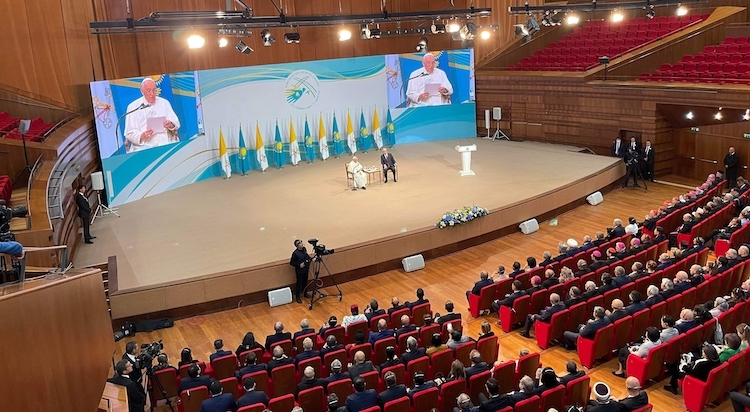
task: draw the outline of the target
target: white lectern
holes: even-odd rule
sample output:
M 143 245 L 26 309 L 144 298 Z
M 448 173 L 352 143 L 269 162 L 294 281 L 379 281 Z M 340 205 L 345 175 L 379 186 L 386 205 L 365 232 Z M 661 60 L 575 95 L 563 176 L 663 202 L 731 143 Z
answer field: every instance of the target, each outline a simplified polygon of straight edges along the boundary
M 459 172 L 460 176 L 475 175 L 475 174 L 471 169 L 471 152 L 477 151 L 476 144 L 463 146 L 457 145 L 455 148 L 455 150 L 462 154 L 462 168 Z

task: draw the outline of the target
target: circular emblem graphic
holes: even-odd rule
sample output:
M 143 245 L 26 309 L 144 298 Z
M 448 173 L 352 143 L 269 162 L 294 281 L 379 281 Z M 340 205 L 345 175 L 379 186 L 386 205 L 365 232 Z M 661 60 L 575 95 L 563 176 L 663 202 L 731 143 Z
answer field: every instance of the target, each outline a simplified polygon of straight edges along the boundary
M 316 75 L 307 70 L 298 70 L 293 72 L 287 77 L 285 85 L 285 94 L 287 102 L 292 106 L 298 109 L 307 109 L 311 107 L 318 101 L 320 92 L 320 82 Z

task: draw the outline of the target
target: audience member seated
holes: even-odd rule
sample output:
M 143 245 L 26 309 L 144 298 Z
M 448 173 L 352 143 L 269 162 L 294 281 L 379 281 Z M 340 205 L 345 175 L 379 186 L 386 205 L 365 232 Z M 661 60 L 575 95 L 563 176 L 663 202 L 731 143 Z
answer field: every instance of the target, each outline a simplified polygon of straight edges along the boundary
M 392 299 L 392 307 L 388 309 L 387 313 L 389 316 L 394 312 L 403 309 L 407 308 L 405 304 L 400 304 L 400 302 L 399 298 L 394 296 Z
M 517 261 L 513 262 L 512 267 L 513 271 L 508 275 L 508 277 L 513 278 L 518 275 L 519 275 L 526 272 L 525 271 L 521 266 L 520 262 Z
M 505 306 L 512 307 L 514 300 L 522 296 L 527 295 L 523 288 L 523 284 L 518 280 L 511 281 L 511 285 L 512 293 L 508 294 L 502 299 L 494 300 L 492 304 L 492 308 L 494 312 L 499 312 L 501 306 Z
M 408 390 L 408 396 L 413 400 L 414 395 L 419 392 L 432 388 L 436 387 L 435 381 L 426 381 L 424 372 L 420 371 L 415 371 L 413 379 L 414 387 Z
M 295 365 L 298 365 L 300 362 L 311 358 L 320 357 L 320 352 L 314 349 L 314 344 L 311 338 L 308 337 L 303 340 L 303 352 L 297 355 L 294 360 Z
M 407 396 L 407 392 L 406 387 L 402 384 L 397 384 L 397 378 L 394 372 L 389 371 L 384 374 L 384 382 L 386 386 L 386 389 L 378 395 L 379 400 L 381 405 L 384 405 L 389 402 L 398 399 L 402 397 Z
M 481 329 L 477 340 L 479 340 L 495 336 L 494 332 L 491 330 L 491 326 L 489 322 L 485 321 L 483 321 L 481 325 Z
M 566 375 L 560 377 L 559 380 L 563 386 L 567 386 L 568 383 L 585 375 L 585 371 L 579 370 L 576 363 L 572 360 L 568 360 L 566 363 Z
M 387 346 L 385 352 L 385 360 L 379 367 L 380 370 L 393 366 L 400 365 L 402 364 L 401 360 L 396 354 L 396 350 L 394 346 Z
M 268 396 L 265 392 L 256 390 L 256 383 L 252 377 L 244 378 L 243 385 L 246 393 L 237 400 L 237 407 L 238 409 L 246 406 L 253 405 L 257 403 L 261 403 L 267 406 L 270 400 Z
M 377 322 L 377 326 L 378 332 L 371 332 L 369 335 L 369 343 L 374 346 L 377 341 L 384 339 L 389 338 L 394 336 L 394 329 L 388 329 L 387 321 L 385 319 L 381 319 Z
M 626 388 L 628 395 L 624 398 L 619 400 L 620 410 L 624 412 L 631 412 L 647 405 L 649 402 L 648 394 L 642 390 L 639 380 L 636 377 L 630 376 L 626 378 Z
M 732 407 L 735 412 L 743 412 L 750 408 L 750 381 L 745 386 L 744 394 L 734 391 L 730 392 L 729 397 Z
M 630 303 L 631 304 L 624 308 L 624 309 L 627 314 L 632 316 L 636 313 L 647 308 L 646 304 L 642 300 L 642 296 L 640 292 L 636 290 L 632 290 L 629 295 Z
M 527 263 L 525 267 L 524 266 L 524 270 L 528 272 L 537 267 L 538 267 L 537 262 L 535 257 L 531 256 L 527 257 Z
M 444 323 L 459 319 L 461 319 L 461 313 L 454 313 L 454 306 L 453 301 L 447 300 L 444 307 L 446 311 L 446 313 L 442 315 L 436 313 L 434 321 L 442 326 Z
M 209 390 L 211 397 L 203 401 L 199 412 L 218 412 L 237 411 L 237 405 L 232 395 L 228 393 L 224 395 L 222 383 L 216 380 L 212 380 L 209 386 Z
M 448 347 L 443 343 L 441 333 L 434 333 L 431 338 L 430 346 L 426 350 L 426 356 L 432 357 L 433 354 L 443 350 L 448 349 Z
M 214 341 L 213 346 L 214 344 L 215 353 L 211 354 L 210 357 L 210 362 L 212 362 L 216 359 L 225 356 L 232 355 L 232 352 L 230 351 L 223 350 L 223 341 L 222 339 L 218 339 Z
M 718 352 L 719 360 L 721 363 L 728 361 L 732 357 L 740 353 L 741 339 L 736 333 L 728 333 L 724 335 L 724 345 L 720 347 L 720 351 Z
M 416 294 L 417 300 L 413 302 L 408 302 L 410 301 L 405 302 L 405 305 L 411 309 L 415 306 L 425 303 L 429 303 L 429 300 L 424 298 L 424 291 L 421 287 L 416 290 Z
M 552 293 L 550 296 L 550 306 L 544 309 L 538 314 L 528 314 L 525 322 L 524 331 L 520 332 L 521 336 L 528 338 L 530 337 L 530 330 L 535 321 L 540 321 L 548 324 L 554 314 L 562 310 L 566 309 L 565 304 L 560 301 L 560 296 L 556 293 Z
M 590 280 L 585 283 L 584 287 L 584 291 L 581 296 L 581 298 L 585 301 L 586 301 L 591 298 L 600 294 L 597 287 L 596 283 Z
M 282 322 L 277 321 L 274 326 L 275 333 L 266 337 L 265 346 L 266 350 L 270 352 L 273 348 L 274 344 L 286 340 L 291 340 L 292 334 L 288 332 L 284 332 L 284 326 Z
M 461 344 L 473 341 L 473 339 L 467 335 L 463 335 L 461 331 L 455 330 L 450 331 L 450 338 L 447 343 L 446 346 L 451 349 L 455 349 Z
M 624 309 L 624 305 L 621 299 L 614 299 L 611 305 L 612 311 L 608 310 L 604 313 L 606 313 L 606 317 L 610 323 L 614 323 L 618 320 L 628 316 L 627 312 Z
M 691 376 L 705 383 L 711 370 L 717 367 L 721 364 L 716 348 L 712 345 L 702 345 L 702 357 L 697 360 L 693 360 L 693 356 L 683 355 L 679 364 L 667 364 L 667 368 L 671 376 L 669 385 L 665 385 L 664 389 L 677 395 L 678 390 L 678 380 L 686 376 Z
M 183 348 L 181 352 L 181 359 L 179 363 L 178 361 L 178 368 L 180 368 L 184 365 L 194 364 L 200 362 L 197 360 L 192 358 L 192 353 L 190 349 L 191 348 Z
M 693 308 L 694 318 L 698 325 L 702 325 L 709 321 L 713 319 L 705 304 L 698 304 Z
M 469 395 L 465 393 L 461 393 L 456 400 L 457 406 L 453 408 L 452 412 L 476 412 L 480 409 L 474 406 L 471 401 L 471 399 Z
M 297 396 L 301 392 L 305 390 L 310 389 L 317 387 L 324 387 L 324 381 L 315 377 L 315 369 L 311 366 L 306 366 L 303 372 L 303 378 L 297 386 Z
M 584 325 L 578 325 L 577 331 L 574 332 L 570 331 L 565 331 L 563 335 L 564 340 L 563 345 L 566 349 L 573 349 L 576 345 L 579 336 L 588 339 L 593 339 L 595 336 L 597 331 L 605 327 L 611 323 L 606 316 L 605 309 L 600 306 L 595 306 L 593 313 L 593 317 Z
M 620 412 L 620 406 L 615 399 L 611 397 L 609 386 L 602 382 L 598 382 L 594 384 L 592 392 L 596 399 L 589 400 L 586 409 L 585 407 L 586 412 Z
M 257 364 L 257 355 L 253 352 L 249 352 L 243 361 L 244 363 L 243 367 L 238 371 L 235 372 L 235 376 L 240 382 L 242 377 L 248 374 L 260 371 L 268 371 L 266 363 Z
M 131 362 L 123 359 L 118 362 L 115 366 L 115 373 L 113 377 L 106 380 L 110 383 L 121 386 L 125 386 L 128 402 L 129 412 L 143 412 L 146 401 L 146 395 L 143 387 L 131 379 L 129 375 L 133 370 L 133 366 Z
M 531 296 L 535 292 L 542 290 L 542 281 L 540 276 L 536 275 L 530 278 L 531 287 L 525 290 L 523 294 Z
M 348 369 L 351 379 L 354 380 L 363 374 L 369 372 L 373 371 L 377 371 L 377 368 L 373 365 L 371 361 L 365 359 L 365 355 L 363 351 L 357 351 L 354 355 L 353 359 L 353 363 L 349 364 Z
M 182 392 L 182 391 L 202 386 L 206 387 L 208 389 L 211 382 L 210 376 L 201 376 L 201 371 L 198 365 L 194 364 L 188 367 L 187 372 L 188 377 L 180 379 L 179 391 Z
M 330 372 L 329 376 L 323 380 L 326 387 L 332 382 L 344 379 L 350 379 L 350 375 L 349 372 L 342 372 L 343 365 L 339 359 L 335 359 L 331 362 L 329 370 Z
M 385 310 L 379 309 L 379 305 L 376 299 L 371 299 L 369 305 L 365 308 L 364 313 L 366 318 L 368 322 L 374 317 L 384 315 L 386 314 Z
M 494 283 L 494 279 L 490 278 L 488 272 L 483 269 L 480 273 L 480 280 L 475 283 L 472 289 L 466 292 L 467 301 L 470 294 L 475 294 L 473 295 L 480 296 L 481 289 Z
M 402 353 L 401 360 L 405 366 L 411 361 L 419 358 L 426 355 L 426 349 L 417 347 L 418 342 L 416 338 L 412 336 L 407 338 L 406 345 L 406 350 Z
M 574 277 L 578 278 L 590 272 L 591 272 L 591 270 L 588 266 L 587 262 L 583 259 L 579 259 L 576 264 L 577 270 L 574 274 Z
M 534 380 L 530 376 L 525 376 L 521 378 L 518 386 L 519 390 L 501 396 L 492 403 L 489 402 L 493 400 L 492 396 L 489 400 L 483 393 L 479 393 L 480 409 L 483 411 L 490 411 L 489 407 L 495 407 L 494 411 L 510 406 L 511 407 L 515 406 L 518 402 L 529 398 L 535 395 L 536 389 Z M 498 381 L 493 378 L 490 378 L 485 386 L 489 394 L 493 396 L 493 392 L 490 388 L 490 380 L 493 380 L 492 385 L 498 385 Z
M 353 378 L 354 393 L 348 396 L 345 403 L 346 407 L 349 412 L 359 412 L 378 405 L 378 395 L 375 389 L 366 389 L 366 383 L 364 379 L 360 377 Z
M 284 349 L 279 345 L 273 347 L 271 360 L 267 363 L 267 370 L 269 374 L 271 373 L 274 368 L 285 365 L 289 364 L 293 364 L 294 360 L 290 358 L 284 353 Z
M 262 345 L 255 340 L 253 332 L 247 332 L 244 337 L 242 341 L 241 345 L 239 345 L 234 354 L 239 358 L 242 352 L 260 348 L 261 349 L 265 349 Z
M 344 406 L 338 407 L 339 399 L 336 393 L 332 393 L 327 396 L 327 398 L 328 412 L 348 412 L 348 409 Z
M 653 285 L 649 285 L 647 288 L 647 297 L 644 303 L 649 308 L 654 305 L 663 301 L 665 299 L 660 295 L 658 286 Z
M 680 293 L 684 292 L 693 287 L 688 276 L 687 272 L 683 271 L 678 271 L 675 276 L 673 281 L 674 289 L 676 293 Z
M 728 302 L 722 297 L 717 297 L 713 302 L 713 308 L 708 311 L 714 317 L 718 317 L 722 313 L 726 312 L 729 308 Z
M 305 318 L 300 321 L 300 330 L 294 333 L 292 337 L 292 341 L 296 340 L 298 337 L 310 334 L 314 334 L 315 333 L 315 329 L 310 327 L 310 325 L 309 320 Z
M 627 359 L 631 353 L 632 354 L 645 360 L 650 350 L 658 346 L 662 343 L 660 339 L 660 331 L 656 328 L 650 325 L 646 330 L 640 344 L 631 345 L 621 348 L 618 355 L 619 366 L 617 370 L 612 372 L 613 375 L 620 377 L 625 377 L 625 370 L 627 363 Z
M 326 339 L 326 341 L 320 351 L 321 358 L 324 358 L 327 353 L 339 350 L 345 349 L 344 344 L 338 343 L 336 337 L 333 335 L 329 335 Z
M 564 308 L 569 308 L 575 304 L 583 302 L 584 300 L 581 295 L 580 287 L 574 286 L 570 288 L 568 295 L 568 299 L 563 302 Z
M 367 321 L 368 319 L 364 314 L 360 314 L 359 311 L 358 305 L 354 304 L 350 306 L 350 311 L 351 315 L 343 317 L 342 321 L 342 325 L 346 329 L 351 324 L 356 322 Z
M 395 334 L 396 340 L 402 334 L 411 332 L 416 331 L 417 327 L 411 323 L 411 319 L 409 315 L 403 314 L 400 319 L 401 323 L 401 327 L 395 331 L 394 336 Z
M 560 383 L 556 374 L 554 370 L 550 367 L 546 367 L 544 368 L 539 368 L 537 372 L 537 379 L 535 393 L 536 395 L 540 396 L 548 390 L 558 387 Z
M 165 353 L 161 353 L 157 358 L 157 365 L 154 365 L 153 370 L 155 372 L 168 369 L 173 369 L 177 375 L 179 374 L 177 370 L 174 366 L 170 365 L 169 362 L 168 355 Z
M 543 260 L 539 264 L 540 267 L 545 267 L 553 263 L 551 252 L 547 251 L 543 251 Z
M 467 381 L 473 376 L 480 373 L 490 370 L 490 366 L 485 362 L 481 359 L 481 353 L 475 349 L 470 352 L 471 365 L 464 370 Z

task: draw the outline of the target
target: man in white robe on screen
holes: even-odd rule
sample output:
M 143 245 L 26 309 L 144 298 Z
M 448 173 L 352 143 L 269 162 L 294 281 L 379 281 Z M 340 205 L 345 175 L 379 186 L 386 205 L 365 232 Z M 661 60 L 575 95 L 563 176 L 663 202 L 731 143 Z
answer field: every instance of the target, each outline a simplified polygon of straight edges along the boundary
M 414 71 L 410 75 L 407 90 L 408 107 L 430 106 L 448 104 L 450 103 L 450 97 L 453 92 L 453 88 L 445 72 L 436 67 L 435 57 L 432 53 L 428 53 L 423 56 L 422 63 L 423 67 Z
M 363 166 L 359 163 L 358 158 L 354 156 L 348 166 L 347 171 L 353 176 L 354 186 L 352 190 L 356 190 L 359 188 L 366 190 L 367 176 L 363 169 Z
M 142 81 L 141 90 L 142 96 L 128 105 L 127 112 L 132 112 L 125 117 L 125 130 L 124 134 L 128 144 L 126 148 L 128 153 L 134 152 L 179 141 L 177 131 L 181 125 L 169 101 L 156 95 L 156 86 L 154 80 L 147 77 Z M 149 119 L 164 118 L 158 128 L 154 129 L 152 124 L 149 128 Z

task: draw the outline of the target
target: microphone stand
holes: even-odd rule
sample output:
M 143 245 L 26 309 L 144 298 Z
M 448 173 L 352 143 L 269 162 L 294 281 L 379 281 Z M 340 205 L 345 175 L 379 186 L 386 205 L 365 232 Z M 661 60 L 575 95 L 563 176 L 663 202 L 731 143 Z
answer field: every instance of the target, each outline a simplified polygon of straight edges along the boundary
M 126 145 L 124 140 L 121 147 L 118 135 L 120 131 L 119 126 L 123 118 L 130 114 L 151 106 L 143 102 L 140 106 L 126 113 L 119 117 L 117 123 L 115 133 L 117 146 L 118 148 L 117 150 L 118 154 L 122 154 L 120 149 Z
M 406 104 L 408 99 L 406 95 L 405 97 L 404 90 L 404 85 L 409 83 L 408 82 L 410 81 L 417 78 L 428 76 L 429 74 L 425 72 L 423 72 L 419 74 L 411 77 L 407 79 L 406 83 L 402 83 L 400 90 L 400 96 L 404 96 L 405 98 L 403 104 L 404 104 L 404 108 L 406 108 Z

